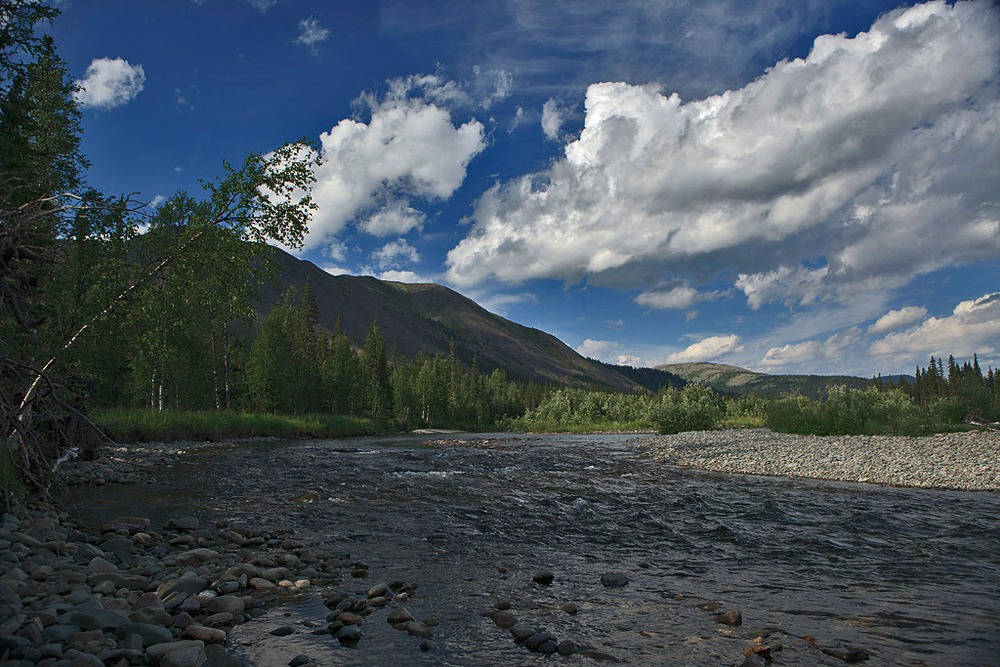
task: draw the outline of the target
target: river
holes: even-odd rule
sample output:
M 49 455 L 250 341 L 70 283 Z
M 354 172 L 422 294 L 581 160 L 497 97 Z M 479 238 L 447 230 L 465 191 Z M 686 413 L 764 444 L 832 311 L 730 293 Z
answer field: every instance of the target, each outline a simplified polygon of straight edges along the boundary
M 158 521 L 188 515 L 289 528 L 301 540 L 324 545 L 368 562 L 370 578 L 343 582 L 344 588 L 363 590 L 379 581 L 413 581 L 419 588 L 407 607 L 417 619 L 434 619 L 435 642 L 428 652 L 419 649 L 419 640 L 391 628 L 380 611 L 364 621 L 362 642 L 348 649 L 328 635 L 310 635 L 310 626 L 324 627 L 327 610 L 316 590 L 232 631 L 235 652 L 251 665 L 282 665 L 302 653 L 325 665 L 389 664 L 457 666 L 542 664 L 597 665 L 612 659 L 637 665 L 739 665 L 756 634 L 769 633 L 763 644 L 783 647 L 771 653 L 776 665 L 845 665 L 844 661 L 821 651 L 865 650 L 868 665 L 995 665 L 1000 655 L 1000 495 L 705 473 L 673 469 L 641 457 L 629 435 L 455 435 L 267 442 L 200 448 L 186 455 L 149 485 L 103 487 L 74 494 L 75 509 L 91 520 L 118 514 L 144 514 Z M 523 625 L 538 627 L 593 651 L 590 655 L 544 656 L 528 652 L 486 616 L 502 598 Z M 742 626 L 720 625 L 712 613 L 740 610 Z M 630 579 L 625 587 L 604 587 L 602 573 L 620 572 Z M 532 576 L 543 569 L 554 575 L 550 586 L 533 583 Z M 300 629 L 286 638 L 268 634 L 280 624 Z M 291 502 L 291 498 L 315 492 L 316 503 Z

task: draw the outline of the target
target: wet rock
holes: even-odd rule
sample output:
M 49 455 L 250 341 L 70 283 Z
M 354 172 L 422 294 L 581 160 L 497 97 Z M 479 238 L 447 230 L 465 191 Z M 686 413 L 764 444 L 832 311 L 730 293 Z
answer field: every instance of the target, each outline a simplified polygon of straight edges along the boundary
M 173 638 L 171 631 L 163 626 L 136 622 L 129 622 L 120 626 L 115 629 L 115 634 L 120 638 L 124 638 L 130 635 L 134 634 L 141 637 L 143 647 L 147 647 L 152 645 L 171 641 Z
M 169 520 L 166 525 L 166 530 L 172 530 L 193 531 L 200 528 L 200 520 L 196 517 L 192 517 L 188 516 Z
M 362 636 L 362 632 L 361 628 L 355 625 L 344 625 L 335 632 L 334 635 L 342 644 L 351 646 L 352 645 L 356 645 L 360 640 Z
M 205 609 L 210 613 L 229 613 L 234 616 L 244 613 L 246 606 L 244 600 L 240 597 L 229 595 L 224 595 L 209 599 L 205 605 Z
M 114 611 L 99 609 L 81 609 L 68 612 L 65 618 L 65 624 L 78 626 L 84 630 L 114 629 L 131 622 L 128 616 Z
M 870 659 L 870 654 L 865 649 L 854 647 L 846 648 L 822 648 L 823 653 L 839 659 L 849 664 L 854 664 L 866 661 Z
M 511 612 L 507 610 L 499 610 L 485 614 L 488 617 L 499 627 L 505 629 L 514 627 L 518 622 L 517 617 Z
M 740 667 L 766 667 L 768 661 L 763 657 L 756 653 L 752 653 L 746 656 L 745 660 L 741 663 Z
M 205 652 L 207 656 L 207 662 L 200 667 L 242 667 L 241 661 L 235 656 L 230 653 L 221 644 L 210 644 L 205 647 Z
M 387 583 L 380 583 L 370 588 L 367 592 L 367 597 L 370 598 L 384 597 L 392 592 Z
M 411 636 L 426 639 L 434 639 L 434 634 L 432 630 L 424 624 L 416 621 L 411 621 L 403 624 L 403 629 Z
M 304 654 L 296 656 L 288 663 L 289 667 L 304 667 L 313 664 L 312 658 Z
M 170 594 L 183 593 L 185 596 L 194 595 L 208 589 L 208 583 L 204 578 L 198 577 L 185 577 L 169 580 L 158 587 L 157 593 L 160 598 L 165 601 Z
M 414 618 L 404 606 L 400 606 L 390 612 L 387 618 L 388 623 L 394 626 L 400 626 L 415 620 Z
M 740 626 L 742 623 L 742 616 L 741 612 L 735 610 L 731 610 L 722 613 L 714 614 L 713 617 L 716 622 L 722 624 L 730 626 Z
M 167 653 L 160 659 L 159 663 L 160 667 L 199 667 L 208 660 L 208 656 L 203 646 L 192 646 L 171 651 Z
M 601 575 L 601 582 L 605 587 L 612 588 L 618 588 L 627 586 L 630 582 L 629 577 L 623 573 L 619 572 L 609 572 Z
M 547 631 L 538 631 L 526 638 L 523 642 L 523 646 L 531 651 L 546 653 L 554 653 L 558 645 L 558 641 L 556 637 Z
M 527 639 L 541 630 L 537 630 L 519 626 L 516 626 L 510 629 L 511 636 L 517 644 L 522 644 Z
M 182 635 L 191 639 L 203 641 L 206 644 L 224 643 L 228 634 L 220 629 L 208 627 L 193 623 L 184 628 Z
M 557 652 L 561 655 L 568 656 L 579 652 L 578 646 L 571 640 L 561 640 L 557 646 Z
M 578 607 L 573 603 L 565 603 L 561 607 L 562 611 L 570 615 L 576 615 L 578 612 Z
M 179 553 L 175 557 L 176 562 L 181 565 L 198 565 L 216 560 L 220 558 L 221 554 L 214 550 L 201 547 Z
M 269 633 L 270 634 L 277 637 L 283 637 L 291 635 L 295 633 L 295 631 L 292 627 L 288 626 L 280 626 L 276 628 Z
M 533 575 L 532 580 L 535 583 L 544 586 L 548 586 L 552 584 L 554 580 L 554 575 L 551 571 L 544 570 L 537 572 Z

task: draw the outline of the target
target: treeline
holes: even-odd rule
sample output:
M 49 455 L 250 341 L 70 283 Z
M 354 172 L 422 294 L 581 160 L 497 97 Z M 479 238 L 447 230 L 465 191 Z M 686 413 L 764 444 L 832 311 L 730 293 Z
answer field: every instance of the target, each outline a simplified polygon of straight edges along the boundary
M 916 382 L 885 382 L 875 379 L 865 388 L 834 386 L 822 398 L 814 399 L 793 392 L 774 399 L 751 394 L 737 396 L 721 394 L 702 384 L 689 384 L 682 389 L 670 388 L 657 393 L 615 394 L 568 388 L 551 391 L 536 408 L 529 409 L 517 425 L 530 430 L 551 431 L 624 430 L 654 429 L 664 434 L 686 431 L 741 427 L 766 427 L 776 431 L 818 435 L 885 434 L 919 435 L 1000 422 L 1000 392 L 998 386 L 998 372 L 991 368 L 984 374 L 979 366 L 978 357 L 960 366 L 950 357 L 946 372 L 942 362 L 933 358 L 926 369 L 918 369 Z
M 322 413 L 364 417 L 395 428 L 463 428 L 478 429 L 503 427 L 539 401 L 544 389 L 539 385 L 509 381 L 501 369 L 482 375 L 474 359 L 470 369 L 459 362 L 453 347 L 449 356 L 420 354 L 413 360 L 390 348 L 376 321 L 371 324 L 361 348 L 356 350 L 338 324 L 330 336 L 317 325 L 317 312 L 311 284 L 307 282 L 301 294 L 291 288 L 262 321 L 250 346 L 246 366 L 246 392 L 241 406 L 249 409 L 287 414 Z

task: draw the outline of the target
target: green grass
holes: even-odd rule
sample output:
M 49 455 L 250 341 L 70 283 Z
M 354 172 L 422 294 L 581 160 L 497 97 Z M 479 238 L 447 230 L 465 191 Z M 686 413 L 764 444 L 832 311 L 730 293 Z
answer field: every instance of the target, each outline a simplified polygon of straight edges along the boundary
M 302 438 L 331 438 L 364 435 L 391 430 L 364 419 L 332 415 L 283 415 L 226 411 L 152 411 L 137 409 L 108 409 L 95 412 L 92 420 L 117 442 L 140 442 L 172 440 L 216 440 L 253 437 Z

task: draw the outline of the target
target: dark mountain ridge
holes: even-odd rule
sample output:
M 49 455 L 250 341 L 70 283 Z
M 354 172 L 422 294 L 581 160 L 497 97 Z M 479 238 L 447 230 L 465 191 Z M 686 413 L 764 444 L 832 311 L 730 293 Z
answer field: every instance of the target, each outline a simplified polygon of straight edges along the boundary
M 550 334 L 518 324 L 489 312 L 470 299 L 446 287 L 435 284 L 413 284 L 385 281 L 365 276 L 331 275 L 310 262 L 298 259 L 276 248 L 271 256 L 276 266 L 275 281 L 262 285 L 260 311 L 267 313 L 291 286 L 301 293 L 308 280 L 315 295 L 319 326 L 331 333 L 339 320 L 342 330 L 354 344 L 361 346 L 373 321 L 377 323 L 390 348 L 412 358 L 420 354 L 449 354 L 453 343 L 457 357 L 469 367 L 475 360 L 481 372 L 488 373 L 497 368 L 505 370 L 508 379 L 625 391 L 640 389 L 640 384 L 612 367 L 584 358 Z

